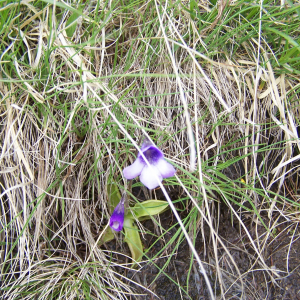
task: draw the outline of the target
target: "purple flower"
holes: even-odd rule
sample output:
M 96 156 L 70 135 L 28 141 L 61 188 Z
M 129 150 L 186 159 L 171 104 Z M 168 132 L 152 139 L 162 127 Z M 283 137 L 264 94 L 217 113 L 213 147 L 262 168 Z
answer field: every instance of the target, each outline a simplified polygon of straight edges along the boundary
M 149 167 L 143 158 L 140 153 L 139 153 L 135 162 L 131 165 L 127 167 L 123 170 L 124 177 L 127 179 L 132 179 L 140 175 L 140 179 L 143 184 L 149 189 L 153 189 L 159 186 L 158 178 L 161 183 L 164 178 L 172 177 L 176 171 L 172 165 L 165 160 L 162 151 L 149 141 L 148 140 L 144 140 L 141 150 L 151 165 Z
M 124 219 L 124 208 L 125 196 L 123 196 L 118 204 L 115 208 L 111 216 L 109 224 L 111 228 L 112 229 L 116 231 L 121 231 L 123 227 Z

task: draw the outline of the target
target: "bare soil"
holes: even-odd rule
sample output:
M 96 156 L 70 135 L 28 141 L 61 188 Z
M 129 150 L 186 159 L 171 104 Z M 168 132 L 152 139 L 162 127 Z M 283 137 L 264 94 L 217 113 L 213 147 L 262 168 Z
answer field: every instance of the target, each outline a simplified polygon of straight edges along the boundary
M 250 300 L 255 299 L 278 300 L 300 300 L 300 249 L 299 230 L 296 226 L 283 219 L 280 226 L 276 226 L 276 231 L 265 242 L 261 254 L 267 265 L 277 272 L 272 274 L 263 268 L 243 228 L 240 227 L 239 221 L 235 219 L 225 205 L 220 205 L 219 234 L 225 244 L 238 267 L 242 276 L 243 288 L 237 274 L 226 252 L 219 246 L 218 251 L 219 263 L 222 268 L 222 274 L 227 290 L 225 299 L 243 299 Z M 133 298 L 140 299 L 156 299 L 169 300 L 190 299 L 194 300 L 209 299 L 208 291 L 203 277 L 195 260 L 191 261 L 191 252 L 184 238 L 179 246 L 174 242 L 158 257 L 164 257 L 155 259 L 153 263 L 145 264 L 139 272 L 133 270 L 125 271 L 124 275 L 138 282 L 153 292 L 156 296 L 141 288 L 136 289 L 142 295 Z M 221 296 L 220 286 L 216 278 L 216 271 L 213 251 L 210 240 L 209 227 L 204 227 L 204 236 L 199 232 L 195 240 L 195 246 L 202 261 L 206 263 L 206 271 L 217 299 Z M 152 234 L 146 234 L 142 240 L 145 249 L 150 249 L 147 256 L 153 258 L 174 235 L 178 227 L 174 227 L 164 236 L 164 240 L 160 240 L 155 243 L 156 237 Z M 264 226 L 259 222 L 255 222 L 247 216 L 241 216 L 254 241 L 259 238 L 261 244 L 267 232 Z M 160 215 L 162 226 L 167 230 L 176 223 L 175 217 L 169 210 Z M 129 250 L 125 244 L 115 240 L 106 245 L 108 249 L 115 250 L 130 255 Z M 158 229 L 151 220 L 143 221 L 144 226 L 150 233 L 159 234 Z M 142 201 L 144 197 L 140 190 L 135 192 Z M 183 211 L 180 215 L 184 218 L 187 212 Z M 162 195 L 158 194 L 158 199 L 163 199 Z

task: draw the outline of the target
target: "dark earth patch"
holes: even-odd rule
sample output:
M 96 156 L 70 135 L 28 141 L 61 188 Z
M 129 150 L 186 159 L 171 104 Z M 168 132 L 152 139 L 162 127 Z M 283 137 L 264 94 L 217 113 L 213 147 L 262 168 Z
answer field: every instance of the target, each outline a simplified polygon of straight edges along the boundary
M 300 261 L 299 254 L 300 250 L 299 229 L 284 219 L 276 228 L 276 232 L 269 235 L 262 250 L 261 254 L 267 265 L 273 269 L 279 276 L 266 271 L 257 256 L 244 228 L 240 226 L 239 222 L 225 205 L 221 205 L 219 221 L 219 236 L 230 252 L 241 274 L 243 288 L 238 274 L 224 249 L 218 245 L 218 252 L 219 264 L 222 269 L 222 277 L 227 291 L 224 299 L 246 299 L 287 300 L 300 299 Z M 149 249 L 147 256 L 153 259 L 153 263 L 143 264 L 140 271 L 119 269 L 117 271 L 124 274 L 128 278 L 138 282 L 147 289 L 144 289 L 131 284 L 140 295 L 130 299 L 156 299 L 169 300 L 190 299 L 195 300 L 210 299 L 204 278 L 195 259 L 191 262 L 192 254 L 184 238 L 179 242 L 179 238 L 157 256 L 162 258 L 155 258 L 157 254 L 176 233 L 178 227 L 170 228 L 177 223 L 172 213 L 168 210 L 159 216 L 163 228 L 168 231 L 161 240 L 156 241 L 155 235 L 161 235 L 159 228 L 150 220 L 144 221 L 143 225 L 148 232 L 142 239 L 145 250 Z M 199 232 L 195 240 L 195 247 L 202 261 L 206 263 L 205 268 L 212 287 L 216 294 L 217 299 L 221 299 L 221 289 L 216 277 L 215 260 L 208 226 L 204 226 L 204 236 Z M 241 216 L 248 232 L 252 237 L 257 247 L 257 236 L 261 244 L 267 233 L 265 227 L 258 221 L 252 219 L 253 215 L 245 215 Z M 108 250 L 115 250 L 130 256 L 130 252 L 126 244 L 115 240 L 106 245 Z M 133 189 L 134 193 L 142 200 L 152 195 L 145 196 L 139 189 Z M 159 190 L 156 194 L 157 199 L 165 199 Z M 118 256 L 119 262 L 130 262 L 122 256 Z M 187 217 L 186 211 L 182 209 L 181 218 Z M 177 203 L 177 207 L 181 210 L 185 204 Z M 175 195 L 177 191 L 170 191 L 171 195 Z M 154 292 L 157 297 L 146 290 Z

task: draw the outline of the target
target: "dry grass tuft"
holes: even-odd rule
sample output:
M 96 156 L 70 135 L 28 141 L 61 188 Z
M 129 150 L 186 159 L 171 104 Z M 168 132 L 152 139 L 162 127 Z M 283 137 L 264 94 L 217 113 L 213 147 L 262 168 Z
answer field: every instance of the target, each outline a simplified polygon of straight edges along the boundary
M 0 161 L 1 207 L 0 238 L 1 294 L 4 299 L 127 299 L 134 295 L 139 300 L 142 285 L 125 276 L 132 265 L 125 248 L 122 254 L 116 250 L 100 248 L 98 244 L 109 219 L 107 185 L 114 180 L 131 192 L 131 187 L 122 176 L 122 169 L 132 163 L 137 152 L 129 137 L 139 144 L 143 136 L 148 136 L 164 151 L 166 158 L 177 166 L 176 178 L 166 181 L 168 192 L 175 188 L 178 196 L 188 197 L 187 206 L 189 211 L 196 207 L 189 234 L 192 239 L 203 238 L 204 246 L 201 256 L 214 296 L 226 299 L 235 294 L 244 299 L 260 299 L 261 295 L 256 291 L 250 276 L 262 269 L 266 282 L 274 282 L 282 276 L 282 271 L 268 263 L 268 250 L 272 243 L 275 230 L 285 224 L 293 227 L 299 220 L 299 161 L 300 157 L 298 88 L 299 76 L 279 72 L 272 62 L 276 55 L 264 37 L 255 36 L 240 44 L 236 53 L 221 51 L 214 54 L 204 40 L 227 15 L 218 15 L 216 21 L 207 22 L 207 29 L 199 33 L 195 19 L 181 7 L 159 5 L 155 2 L 125 4 L 123 8 L 99 1 L 71 3 L 45 1 L 40 3 L 21 1 L 20 4 L 10 3 L 0 11 L 12 10 L 16 16 L 6 23 L 10 28 L 0 34 L 3 51 L 0 57 L 1 124 L 0 129 L 1 148 Z M 235 222 L 236 236 L 224 237 L 222 217 L 229 213 L 228 228 Z M 199 9 L 208 13 L 213 10 L 209 1 L 202 1 Z M 236 258 L 241 252 L 250 264 L 244 269 Z M 238 26 L 229 22 L 222 30 L 224 35 Z M 155 293 L 150 287 L 143 290 L 144 294 Z M 149 192 L 149 197 L 157 197 L 155 192 Z M 195 263 L 195 279 L 199 266 Z M 122 244 L 122 239 L 118 237 L 117 244 Z M 167 243 L 168 250 L 174 246 Z M 231 8 L 222 6 L 222 11 Z M 198 49 L 208 49 L 207 53 Z

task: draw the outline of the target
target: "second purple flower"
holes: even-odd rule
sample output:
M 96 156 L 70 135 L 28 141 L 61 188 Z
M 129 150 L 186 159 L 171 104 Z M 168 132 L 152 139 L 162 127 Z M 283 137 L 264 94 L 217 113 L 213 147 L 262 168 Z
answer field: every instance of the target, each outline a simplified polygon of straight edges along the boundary
M 144 155 L 150 163 L 149 167 L 143 158 L 140 153 L 139 153 L 135 162 L 131 165 L 127 167 L 123 170 L 124 177 L 127 179 L 132 179 L 140 175 L 140 179 L 143 184 L 149 189 L 153 189 L 159 186 L 158 178 L 161 183 L 164 178 L 173 177 L 176 171 L 174 167 L 164 159 L 164 156 L 161 150 L 149 141 L 145 140 L 142 145 L 141 149 Z
M 124 219 L 124 215 L 125 211 L 124 206 L 125 200 L 125 196 L 123 196 L 118 204 L 115 208 L 111 216 L 109 224 L 112 229 L 116 231 L 121 231 L 123 227 Z

